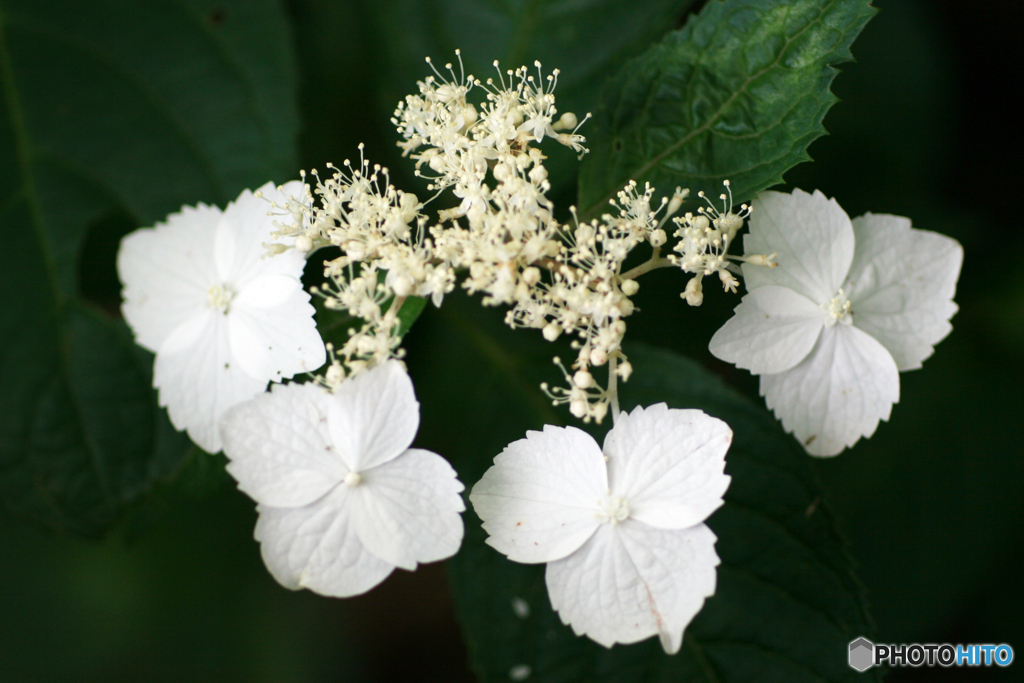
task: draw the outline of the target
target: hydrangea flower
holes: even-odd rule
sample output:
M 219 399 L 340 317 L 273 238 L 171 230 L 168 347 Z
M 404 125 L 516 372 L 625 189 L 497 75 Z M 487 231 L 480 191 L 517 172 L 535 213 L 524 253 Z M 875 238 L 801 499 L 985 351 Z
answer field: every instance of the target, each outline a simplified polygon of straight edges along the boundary
M 202 204 L 168 216 L 166 222 L 136 231 L 123 238 L 116 265 L 123 285 L 123 314 L 140 345 L 156 353 L 153 385 L 159 389 L 159 404 L 167 408 L 174 427 L 187 430 L 192 440 L 209 453 L 222 449 L 216 423 L 227 409 L 264 391 L 267 382 L 318 369 L 326 360 L 325 347 L 315 326 L 309 294 L 304 291 L 300 280 L 306 259 L 296 249 L 265 260 L 263 242 L 269 241 L 276 225 L 268 199 L 284 206 L 288 196 L 301 193 L 302 183 L 292 182 L 278 190 L 270 182 L 258 190 L 264 199 L 246 190 L 224 210 Z
M 762 192 L 754 203 L 749 233 L 744 239 L 745 253 L 777 253 L 777 269 L 742 266 L 748 291 L 732 317 L 713 337 L 709 348 L 714 355 L 761 376 L 760 391 L 787 431 L 793 432 L 811 455 L 831 456 L 873 434 L 880 420 L 889 419 L 892 405 L 899 400 L 899 372 L 918 368 L 952 328 L 948 321 L 958 309 L 952 301 L 964 252 L 957 241 L 936 233 L 911 228 L 909 218 L 868 213 L 851 221 L 839 205 L 816 190 L 813 195 L 796 189 L 793 193 Z
M 400 362 L 389 361 L 340 384 L 333 394 L 313 384 L 274 385 L 271 391 L 229 410 L 221 426 L 228 470 L 239 483 L 239 488 L 258 503 L 259 518 L 255 531 L 266 566 L 277 581 L 290 590 L 306 588 L 327 596 L 346 597 L 366 592 L 384 580 L 397 567 L 413 571 L 417 564 L 448 558 L 456 553 L 463 538 L 461 485 L 450 465 L 439 454 L 409 447 L 419 427 L 419 409 L 409 377 Z
M 607 647 L 636 642 L 657 634 L 666 653 L 678 652 L 684 629 L 715 590 L 718 558 L 714 548 L 716 537 L 703 522 L 719 505 L 731 478 L 724 474 L 724 457 L 733 436 L 727 424 L 698 410 L 678 410 L 659 404 L 621 414 L 605 438 L 603 451 L 592 437 L 575 427 L 547 427 L 507 446 L 469 496 L 489 535 L 487 543 L 518 563 L 547 563 L 545 577 L 551 604 L 566 625 Z

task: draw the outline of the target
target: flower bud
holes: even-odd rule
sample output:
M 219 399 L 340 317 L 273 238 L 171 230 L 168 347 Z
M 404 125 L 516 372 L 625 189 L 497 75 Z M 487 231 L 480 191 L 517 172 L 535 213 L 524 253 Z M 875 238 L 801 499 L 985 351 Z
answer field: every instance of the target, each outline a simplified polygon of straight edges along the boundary
M 561 329 L 554 323 L 549 323 L 543 328 L 542 333 L 545 339 L 550 342 L 554 341 L 561 335 Z
M 718 224 L 719 229 L 726 235 L 730 241 L 734 238 L 736 233 L 743 224 L 743 219 L 739 216 L 730 212 L 720 217 Z
M 283 253 L 288 249 L 285 245 L 278 243 L 262 243 L 262 245 L 266 251 L 262 258 L 272 257 Z
M 580 370 L 575 373 L 573 380 L 574 384 L 581 389 L 587 389 L 594 386 L 594 378 L 587 370 Z
M 624 380 L 622 381 L 627 381 L 631 375 L 633 370 L 631 363 L 627 361 L 623 360 L 618 366 L 616 370 L 616 374 Z
M 344 371 L 340 363 L 334 362 L 329 367 L 326 373 L 325 380 L 330 387 L 335 387 L 339 385 L 344 378 Z
M 684 293 L 680 296 L 685 299 L 690 306 L 701 306 L 703 299 L 701 279 L 694 277 L 687 283 Z
M 412 281 L 408 276 L 400 275 L 395 277 L 391 285 L 392 289 L 397 297 L 408 297 L 412 292 Z
M 744 257 L 747 262 L 753 265 L 762 266 L 773 268 L 777 266 L 777 263 L 774 259 L 778 256 L 774 251 L 771 255 L 752 255 Z
M 558 130 L 575 129 L 578 124 L 578 120 L 575 114 L 571 112 L 565 112 L 555 124 L 553 124 L 553 129 L 557 131 Z
M 570 401 L 569 408 L 572 415 L 578 418 L 583 418 L 587 413 L 587 400 L 578 398 Z
M 351 240 L 345 244 L 345 253 L 353 262 L 362 261 L 366 255 L 365 245 L 358 241 L 354 240 Z
M 303 253 L 310 253 L 313 249 L 313 240 L 307 235 L 301 235 L 296 237 L 294 245 L 296 250 Z
M 677 212 L 686 198 L 689 194 L 689 189 L 685 189 L 680 187 L 677 187 L 669 203 L 666 215 L 671 216 Z
M 649 239 L 650 244 L 654 247 L 661 247 L 666 243 L 667 239 L 665 231 L 659 228 L 651 232 Z
M 627 280 L 623 281 L 620 287 L 621 291 L 627 296 L 631 296 L 636 294 L 639 288 L 639 283 L 635 280 Z

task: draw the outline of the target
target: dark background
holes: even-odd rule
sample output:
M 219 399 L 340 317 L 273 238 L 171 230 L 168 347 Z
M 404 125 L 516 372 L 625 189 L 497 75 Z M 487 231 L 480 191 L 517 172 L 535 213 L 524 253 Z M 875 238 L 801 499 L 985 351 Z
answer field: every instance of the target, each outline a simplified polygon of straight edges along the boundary
M 1024 308 L 1024 238 L 1015 201 L 1021 175 L 1020 111 L 1013 95 L 1024 66 L 1019 40 L 1024 10 L 1017 2 L 877 1 L 882 10 L 852 47 L 858 62 L 844 65 L 833 87 L 841 99 L 824 121 L 831 134 L 810 146 L 815 163 L 800 165 L 785 176 L 791 185 L 835 196 L 852 217 L 868 210 L 911 216 L 916 227 L 952 234 L 966 247 L 953 332 L 921 370 L 901 375 L 901 402 L 871 440 L 818 465 L 826 500 L 839 514 L 877 623 L 876 642 L 1008 643 L 1024 654 L 1024 588 L 1020 570 L 1024 545 L 1024 461 L 1022 455 Z M 187 485 L 167 490 L 134 511 L 107 539 L 97 542 L 53 535 L 0 515 L 0 680 L 5 681 L 454 681 L 471 680 L 441 565 L 424 567 L 414 574 L 398 571 L 370 594 L 344 601 L 282 590 L 265 571 L 252 535 L 255 507 L 222 472 L 220 459 L 206 459 L 186 472 Z M 358 5 L 289 2 L 304 81 L 302 163 L 306 168 L 351 156 L 360 139 L 379 150 L 391 150 L 395 134 L 387 126 L 387 110 L 347 106 L 353 97 L 374 89 L 375 36 Z M 677 274 L 660 272 L 645 278 L 629 336 L 697 357 L 755 398 L 756 380 L 709 357 L 705 344 L 728 315 L 736 301 L 709 291 L 704 308 L 692 312 L 680 300 Z M 899 670 L 889 681 L 1024 681 L 1021 661 L 1006 669 Z M 443 452 L 459 421 L 472 419 L 472 406 L 453 406 L 445 429 L 425 425 L 417 445 Z M 338 43 L 337 62 L 319 59 L 325 35 Z M 416 328 L 406 342 L 415 379 L 417 358 Z M 95 275 L 98 291 L 114 270 L 110 259 Z M 429 308 L 417 326 L 444 324 Z

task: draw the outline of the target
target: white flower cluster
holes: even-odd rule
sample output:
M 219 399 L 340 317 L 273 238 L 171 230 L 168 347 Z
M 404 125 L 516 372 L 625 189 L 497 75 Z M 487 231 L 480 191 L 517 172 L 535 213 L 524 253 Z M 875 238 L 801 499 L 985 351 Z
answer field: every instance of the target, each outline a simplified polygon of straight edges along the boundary
M 246 190 L 224 210 L 202 204 L 184 208 L 154 227 L 137 230 L 123 239 L 116 266 L 124 286 L 122 311 L 139 344 L 155 353 L 154 384 L 175 428 L 184 429 L 201 448 L 213 454 L 222 448 L 217 423 L 228 409 L 263 392 L 269 381 L 280 381 L 299 373 L 316 371 L 325 361 L 325 347 L 313 320 L 313 308 L 300 280 L 306 260 L 294 252 L 269 260 L 261 259 L 261 242 L 270 239 L 274 226 L 266 199 L 283 203 L 302 186 L 296 182 L 277 188 L 267 183 L 256 194 Z
M 684 629 L 715 590 L 717 558 L 714 534 L 703 522 L 720 505 L 731 478 L 722 472 L 733 433 L 725 423 L 698 410 L 678 410 L 659 404 L 621 414 L 614 427 L 606 434 L 603 450 L 592 437 L 576 428 L 547 427 L 507 446 L 469 495 L 489 537 L 486 542 L 516 562 L 546 564 L 546 582 L 551 603 L 566 624 L 608 648 L 617 643 L 633 643 L 657 634 L 667 654 L 679 651 Z
M 702 300 L 701 278 L 718 274 L 726 291 L 735 291 L 737 266 L 729 262 L 728 247 L 750 210 L 745 206 L 734 212 L 729 192 L 721 212 L 711 205 L 676 219 L 677 254 L 662 259 L 659 252 L 668 240 L 664 226 L 681 207 L 689 192 L 678 187 L 671 199 L 654 200 L 654 188 L 631 182 L 610 202 L 615 211 L 587 222 L 558 223 L 546 194 L 550 188 L 542 152 L 535 146 L 547 137 L 585 154 L 577 117 L 570 112 L 557 117 L 555 98 L 558 70 L 545 77 L 538 62 L 536 77 L 525 66 L 484 82 L 446 65 L 449 78 L 438 72 L 418 83 L 419 92 L 400 103 L 392 120 L 403 138 L 399 145 L 415 162 L 418 175 L 428 178 L 435 198 L 450 189 L 459 205 L 438 211 L 438 222 L 431 224 L 416 196 L 393 188 L 387 170 L 361 159 L 355 167 L 348 161 L 326 181 L 314 172 L 315 186 L 283 207 L 295 218 L 277 234 L 293 238 L 298 249 L 337 245 L 343 254 L 325 265 L 331 285 L 320 292 L 329 308 L 344 309 L 364 321 L 340 348 L 330 348 L 332 367 L 321 381 L 329 387 L 400 354 L 399 310 L 409 296 L 430 297 L 438 307 L 461 275 L 465 290 L 483 295 L 484 305 L 508 305 L 507 324 L 540 329 L 550 342 L 567 333 L 577 353 L 570 371 L 562 367 L 567 387 L 541 387 L 556 404 L 566 403 L 574 417 L 600 422 L 615 404 L 615 380 L 628 378 L 632 368 L 620 351 L 639 276 L 652 268 L 676 266 L 695 275 L 682 295 L 694 306 Z M 643 242 L 654 248 L 649 262 L 623 273 L 626 258 Z M 609 364 L 609 386 L 601 387 L 591 369 Z M 482 91 L 484 100 L 474 105 L 469 96 Z M 271 244 L 271 254 L 289 248 Z
M 948 321 L 958 309 L 953 299 L 964 250 L 953 238 L 911 227 L 909 218 L 869 213 L 851 220 L 834 199 L 797 190 L 790 194 L 763 191 L 755 202 L 756 210 L 743 245 L 749 252 L 778 251 L 778 269 L 742 269 L 748 291 L 732 318 L 712 338 L 710 348 L 715 355 L 761 376 L 760 391 L 788 431 L 792 431 L 811 455 L 832 456 L 874 432 L 880 420 L 888 420 L 892 405 L 899 400 L 899 372 L 918 368 L 952 328 Z
M 899 397 L 899 371 L 917 368 L 948 331 L 963 249 L 951 238 L 912 229 L 907 218 L 869 214 L 853 220 L 822 194 L 763 192 L 753 205 L 734 208 L 728 180 L 721 201 L 678 216 L 689 191 L 655 200 L 655 188 L 630 181 L 599 218 L 562 224 L 555 218 L 540 144 L 546 137 L 585 154 L 577 116 L 555 109 L 556 71 L 544 78 L 538 62 L 536 78 L 524 67 L 483 83 L 470 75 L 429 77 L 394 112 L 402 148 L 438 198 L 449 189 L 459 203 L 430 220 L 417 196 L 392 187 L 388 171 L 361 158 L 321 178 L 243 193 L 223 211 L 200 204 L 125 238 L 118 258 L 127 320 L 141 345 L 156 352 L 154 382 L 174 424 L 209 452 L 224 448 L 239 487 L 259 503 L 256 533 L 268 569 L 281 584 L 341 597 L 370 590 L 394 570 L 453 556 L 462 541 L 463 486 L 441 456 L 411 446 L 419 425 L 419 405 L 400 359 L 400 310 L 410 296 L 428 297 L 439 307 L 458 281 L 486 305 L 507 305 L 507 324 L 541 330 L 547 341 L 570 335 L 576 356 L 568 369 L 556 358 L 568 386 L 541 389 L 584 421 L 614 417 L 602 448 L 580 429 L 549 426 L 507 446 L 469 496 L 494 547 L 516 562 L 545 563 L 550 602 L 566 624 L 607 647 L 658 635 L 666 652 L 678 652 L 686 626 L 715 589 L 718 558 L 706 519 L 720 505 L 729 482 L 724 459 L 733 435 L 728 425 L 697 410 L 674 410 L 660 404 L 620 414 L 615 383 L 633 373 L 621 347 L 641 274 L 668 266 L 692 275 L 681 295 L 693 307 L 703 303 L 703 279 L 717 276 L 725 291 L 736 292 L 742 274 L 748 291 L 732 318 L 710 341 L 713 354 L 758 374 L 769 405 L 812 455 L 833 455 L 875 430 Z M 362 321 L 339 347 L 322 344 L 300 279 L 307 254 L 330 245 L 342 252 L 324 265 L 329 285 L 313 293 Z M 266 385 L 317 369 L 329 358 L 327 370 L 308 384 Z M 747 216 L 752 220 L 743 257 L 728 254 Z M 625 271 L 628 256 L 644 242 L 652 247 L 649 260 Z M 600 387 L 591 369 L 608 365 L 608 386 Z M 670 219 L 678 242 L 662 257 Z
M 240 489 L 258 502 L 259 520 L 254 533 L 269 571 L 285 588 L 307 588 L 324 595 L 346 597 L 363 593 L 382 582 L 397 566 L 412 571 L 419 563 L 442 560 L 457 553 L 463 537 L 461 485 L 452 467 L 438 454 L 410 447 L 419 427 L 419 409 L 409 377 L 398 361 L 390 361 L 330 392 L 311 383 L 282 385 L 230 410 L 221 424 L 229 472 L 238 480 Z

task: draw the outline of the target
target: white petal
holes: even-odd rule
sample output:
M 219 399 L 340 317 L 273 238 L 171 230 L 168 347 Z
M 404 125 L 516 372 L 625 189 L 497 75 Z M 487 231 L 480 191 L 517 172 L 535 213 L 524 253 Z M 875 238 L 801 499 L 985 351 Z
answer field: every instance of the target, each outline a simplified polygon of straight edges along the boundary
M 237 293 L 232 302 L 232 308 L 238 306 L 248 309 L 270 309 L 285 305 L 294 293 L 302 290 L 302 284 L 298 277 L 275 273 L 261 276 L 248 282 L 245 288 Z M 306 301 L 310 300 L 307 294 Z
M 302 187 L 298 180 L 285 185 L 285 193 L 279 192 L 273 183 L 267 183 L 256 191 L 264 196 L 258 197 L 247 189 L 233 202 L 226 207 L 222 220 L 217 225 L 215 250 L 217 269 L 222 281 L 231 285 L 239 291 L 245 288 L 251 280 L 267 274 L 288 274 L 297 278 L 301 276 L 305 263 L 305 256 L 294 249 L 273 257 L 263 258 L 266 251 L 262 244 L 276 241 L 270 234 L 279 229 L 274 222 L 290 222 L 291 216 L 277 215 L 282 212 L 273 208 L 271 200 L 283 205 L 288 194 L 297 195 Z
M 176 328 L 157 351 L 154 367 L 154 386 L 159 389 L 159 405 L 167 407 L 172 424 L 179 430 L 186 428 L 191 439 L 207 452 L 215 453 L 221 449 L 218 421 L 228 409 L 263 392 L 267 381 L 252 378 L 234 360 L 229 346 L 225 316 L 211 309 L 207 310 Z
M 894 359 L 880 343 L 852 325 L 838 324 L 823 331 L 813 351 L 800 365 L 783 373 L 761 376 L 760 391 L 787 431 L 791 431 L 811 455 L 831 456 L 854 444 L 862 436 L 871 437 L 880 420 L 888 420 L 892 404 L 899 401 L 899 377 Z
M 631 414 L 623 413 L 605 439 L 604 452 L 608 459 L 609 484 L 613 494 L 628 502 L 630 517 L 661 529 L 681 529 L 701 523 L 723 503 L 722 498 L 731 478 L 724 474 L 725 456 L 732 439 L 732 432 L 726 423 L 699 410 L 670 409 L 663 403 L 645 408 L 636 407 Z
M 415 437 L 419 423 L 419 404 L 416 399 L 411 381 L 403 366 L 398 361 L 388 361 L 380 366 L 343 382 L 335 393 L 328 415 L 328 426 L 334 445 L 352 471 L 361 472 L 380 465 L 397 457 L 407 449 Z
M 367 551 L 352 528 L 346 514 L 346 486 L 339 486 L 328 495 L 307 506 L 295 508 L 278 508 L 262 505 L 258 506 L 259 517 L 254 536 L 261 544 L 261 554 L 269 571 L 279 583 L 292 590 L 307 588 L 323 595 L 338 597 L 347 597 L 364 593 L 380 583 L 393 571 L 394 566 L 376 557 Z
M 313 372 L 326 362 L 325 346 L 315 324 L 313 307 L 309 302 L 309 294 L 302 289 L 297 280 L 281 304 L 273 308 L 245 306 L 246 300 L 234 302 L 227 315 L 232 352 L 245 371 L 254 377 L 277 381 L 305 372 Z M 282 286 L 287 282 L 283 276 L 265 276 L 255 282 L 275 281 Z M 273 298 L 282 298 L 279 291 L 268 295 Z
M 117 259 L 118 274 L 124 286 L 122 312 L 135 334 L 137 342 L 154 353 L 174 329 L 207 308 L 208 289 L 218 281 L 213 260 L 214 230 L 222 214 L 218 208 L 200 204 L 196 207 L 183 207 L 181 212 L 168 216 L 166 223 L 158 223 L 155 227 L 136 230 L 122 240 Z
M 349 471 L 332 445 L 326 418 L 332 395 L 314 384 L 273 385 L 271 391 L 232 408 L 222 419 L 220 427 L 225 454 L 231 460 L 226 469 L 239 483 L 239 489 L 261 504 L 277 507 L 299 507 L 316 501 L 341 482 Z
M 658 530 L 634 520 L 627 520 L 616 526 L 604 525 L 579 550 L 568 557 L 547 565 L 546 582 L 553 607 L 577 635 L 585 635 L 608 648 L 616 643 L 629 644 L 657 634 L 665 651 L 671 655 L 679 650 L 685 628 L 715 589 L 718 558 L 714 549 L 715 535 L 703 524 L 680 530 Z
M 817 190 L 812 195 L 797 189 L 791 194 L 770 191 L 760 193 L 754 201 L 750 221 L 750 232 L 744 238 L 744 254 L 776 254 L 777 268 L 747 265 L 742 266 L 746 288 L 751 291 L 762 286 L 773 284 L 789 288 L 818 304 L 831 300 L 846 279 L 854 253 L 854 234 L 850 219 L 834 199 L 829 199 Z
M 464 488 L 453 469 L 441 456 L 426 450 L 410 449 L 398 457 L 384 464 L 361 473 L 362 482 L 350 489 L 350 520 L 361 541 L 371 553 L 387 562 L 411 571 L 419 564 L 449 558 L 459 550 L 463 536 L 463 524 L 460 514 L 465 508 L 460 493 Z
M 599 525 L 597 513 L 608 492 L 607 470 L 602 452 L 593 438 L 576 428 L 545 425 L 543 432 L 528 431 L 526 437 L 507 446 L 473 489 L 469 497 L 489 536 L 487 543 L 514 561 L 526 563 L 550 562 L 565 557 L 579 548 L 592 535 Z
M 912 228 L 908 218 L 870 213 L 853 220 L 856 239 L 856 252 L 849 276 L 850 288 L 849 296 L 854 314 L 853 323 L 880 342 L 892 354 L 900 371 L 920 368 L 923 360 L 932 354 L 934 346 L 952 330 L 949 320 L 958 309 L 952 301 L 963 257 L 963 249 L 956 240 L 937 233 Z
M 820 307 L 804 296 L 788 288 L 774 285 L 767 285 L 748 292 L 737 307 L 734 316 L 716 332 L 710 343 L 710 350 L 717 357 L 757 374 L 777 373 L 791 368 L 803 360 L 813 347 L 825 322 L 826 314 Z

